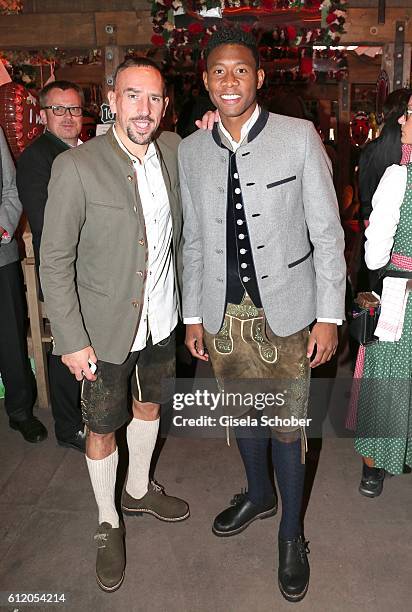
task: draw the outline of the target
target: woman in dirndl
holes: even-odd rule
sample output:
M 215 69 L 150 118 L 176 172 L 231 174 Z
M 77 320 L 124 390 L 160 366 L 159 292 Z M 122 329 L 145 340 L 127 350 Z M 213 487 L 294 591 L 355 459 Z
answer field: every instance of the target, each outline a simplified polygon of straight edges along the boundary
M 380 341 L 360 349 L 354 378 L 359 378 L 357 392 L 358 399 L 355 448 L 363 457 L 363 469 L 359 492 L 368 497 L 377 497 L 382 491 L 385 474 L 402 474 L 406 465 L 412 467 L 412 262 L 412 162 L 405 165 L 393 165 L 388 168 L 382 178 L 372 200 L 373 209 L 366 232 L 365 259 L 369 269 L 376 270 L 386 266 L 381 299 L 381 312 L 375 334 Z M 403 145 L 412 145 L 412 96 L 400 120 Z

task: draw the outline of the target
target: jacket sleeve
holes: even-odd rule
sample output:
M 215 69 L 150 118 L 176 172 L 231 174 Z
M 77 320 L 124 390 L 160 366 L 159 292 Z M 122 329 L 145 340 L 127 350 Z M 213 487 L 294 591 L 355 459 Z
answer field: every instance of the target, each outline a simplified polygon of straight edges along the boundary
M 0 151 L 2 174 L 2 189 L 0 201 L 0 226 L 4 228 L 10 236 L 10 238 L 2 238 L 3 243 L 11 241 L 20 219 L 22 211 L 22 206 L 18 196 L 15 179 L 15 167 L 3 132 L 0 127 Z
M 17 163 L 17 187 L 20 199 L 22 203 L 23 209 L 27 216 L 32 234 L 32 237 L 36 266 L 39 266 L 39 254 L 44 218 L 44 212 L 48 195 L 48 183 L 50 178 L 51 162 L 45 155 L 37 154 L 29 148 L 21 155 Z
M 183 291 L 183 319 L 192 318 L 200 318 L 203 314 L 202 304 L 203 270 L 203 258 L 202 241 L 199 220 L 188 184 L 185 172 L 184 163 L 181 146 L 179 148 L 179 171 L 183 213 L 183 250 L 182 254 L 183 264 L 183 273 L 182 277 Z
M 70 155 L 62 154 L 54 161 L 49 187 L 49 195 L 46 206 L 40 254 L 40 274 L 47 315 L 50 321 L 54 342 L 54 354 L 68 354 L 82 349 L 90 345 L 90 340 L 84 326 L 80 310 L 80 305 L 76 289 L 76 262 L 77 250 L 81 229 L 85 219 L 85 196 L 81 180 L 74 161 Z
M 302 193 L 305 216 L 311 242 L 314 248 L 313 255 L 316 278 L 316 288 L 317 298 L 316 317 L 326 319 L 345 319 L 346 266 L 344 256 L 344 233 L 341 225 L 337 201 L 332 179 L 329 160 L 320 138 L 312 124 L 308 124 L 304 168 L 302 180 Z

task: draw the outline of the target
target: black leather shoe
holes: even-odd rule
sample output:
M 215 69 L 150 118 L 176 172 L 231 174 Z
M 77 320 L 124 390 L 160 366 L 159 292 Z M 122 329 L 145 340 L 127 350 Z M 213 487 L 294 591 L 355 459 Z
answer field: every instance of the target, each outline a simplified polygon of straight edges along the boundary
M 307 557 L 308 550 L 307 543 L 301 535 L 298 539 L 284 540 L 279 539 L 279 555 L 278 584 L 282 594 L 289 602 L 296 602 L 300 601 L 305 597 L 309 583 L 310 569 Z
M 80 452 L 85 453 L 86 447 L 86 433 L 82 430 L 77 431 L 72 437 L 64 439 L 57 438 L 57 442 L 60 446 L 74 449 Z
M 247 528 L 253 521 L 270 517 L 276 514 L 277 510 L 277 499 L 275 495 L 264 506 L 257 506 L 249 500 L 246 493 L 241 493 L 235 495 L 231 502 L 231 506 L 220 513 L 215 519 L 212 528 L 213 533 L 217 536 L 222 537 L 226 537 L 238 534 Z
M 26 441 L 32 443 L 36 443 L 45 440 L 48 435 L 47 429 L 36 417 L 32 416 L 22 421 L 15 421 L 10 419 L 9 423 L 11 428 L 20 432 Z
M 382 492 L 383 488 L 383 483 L 385 476 L 385 469 L 375 469 L 373 475 L 366 475 L 363 473 L 361 481 L 359 487 L 359 492 L 363 495 L 372 498 L 379 496 Z

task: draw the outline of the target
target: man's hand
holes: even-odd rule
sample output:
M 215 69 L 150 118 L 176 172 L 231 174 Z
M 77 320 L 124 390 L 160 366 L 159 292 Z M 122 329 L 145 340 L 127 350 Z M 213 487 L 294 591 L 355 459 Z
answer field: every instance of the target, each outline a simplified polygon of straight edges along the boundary
M 186 335 L 185 344 L 192 356 L 204 361 L 208 361 L 209 357 L 204 348 L 203 337 L 203 325 L 200 323 L 196 324 L 190 324 L 186 325 Z
M 219 121 L 219 113 L 217 110 L 213 111 L 210 110 L 205 113 L 201 119 L 195 121 L 195 125 L 200 129 L 207 130 L 211 131 L 213 128 L 215 123 Z
M 97 358 L 92 347 L 89 346 L 81 350 L 70 354 L 62 355 L 62 361 L 69 369 L 78 381 L 82 381 L 84 376 L 88 381 L 95 381 L 97 377 L 91 372 L 88 361 L 89 360 L 96 364 L 97 362 Z
M 310 363 L 310 367 L 314 368 L 325 363 L 331 359 L 336 352 L 338 342 L 337 325 L 334 323 L 329 323 L 317 322 L 314 326 L 310 334 L 308 344 L 307 357 L 311 358 L 314 352 L 315 347 L 316 345 L 316 356 Z

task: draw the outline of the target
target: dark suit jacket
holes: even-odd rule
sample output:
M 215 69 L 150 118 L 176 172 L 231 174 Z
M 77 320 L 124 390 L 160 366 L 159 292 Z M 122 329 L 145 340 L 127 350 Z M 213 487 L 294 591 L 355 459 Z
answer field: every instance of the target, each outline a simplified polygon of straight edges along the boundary
M 48 185 L 50 178 L 52 165 L 56 156 L 70 148 L 67 144 L 47 130 L 45 133 L 33 142 L 21 155 L 18 160 L 16 178 L 18 193 L 29 222 L 33 238 L 33 244 L 37 273 L 39 273 L 39 267 L 40 257 L 39 252 L 44 220 L 44 212 L 48 195 Z

